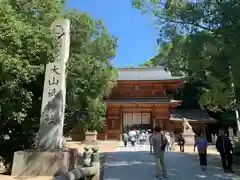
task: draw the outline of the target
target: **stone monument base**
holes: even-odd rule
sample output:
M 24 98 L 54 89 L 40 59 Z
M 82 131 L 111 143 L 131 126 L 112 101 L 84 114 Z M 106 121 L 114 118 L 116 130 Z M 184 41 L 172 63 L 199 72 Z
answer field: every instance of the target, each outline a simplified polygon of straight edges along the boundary
M 187 131 L 183 133 L 183 136 L 185 140 L 185 145 L 194 145 L 195 141 L 195 133 L 192 131 Z
M 53 176 L 59 173 L 68 171 L 70 166 L 70 154 L 71 153 L 62 151 L 50 152 L 33 151 L 35 150 L 31 151 L 18 151 L 14 153 L 14 157 L 12 171 L 12 176 L 42 176 Z
M 91 132 L 85 132 L 85 141 L 92 142 L 97 141 L 97 132 L 95 131 Z

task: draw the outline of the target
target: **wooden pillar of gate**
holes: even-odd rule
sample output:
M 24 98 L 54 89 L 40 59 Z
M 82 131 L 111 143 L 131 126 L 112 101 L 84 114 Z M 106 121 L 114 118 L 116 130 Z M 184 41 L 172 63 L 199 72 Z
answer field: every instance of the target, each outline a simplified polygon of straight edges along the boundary
M 152 112 L 152 128 L 154 129 L 156 125 L 156 107 L 153 107 Z
M 119 109 L 119 114 L 120 112 L 119 119 L 119 123 L 120 131 L 120 135 L 119 140 L 122 141 L 122 136 L 123 138 L 122 134 L 123 136 L 123 115 L 122 106 L 120 106 Z

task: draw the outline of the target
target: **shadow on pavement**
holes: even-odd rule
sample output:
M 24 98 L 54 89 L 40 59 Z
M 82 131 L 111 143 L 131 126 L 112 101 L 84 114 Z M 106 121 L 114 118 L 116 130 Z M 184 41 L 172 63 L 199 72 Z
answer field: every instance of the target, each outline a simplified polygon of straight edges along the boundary
M 212 168 L 222 170 L 222 168 L 221 159 L 219 154 L 208 154 L 207 157 L 208 162 L 208 166 Z M 195 161 L 199 162 L 199 158 L 197 153 L 185 153 L 186 155 L 194 161 Z M 235 163 L 233 160 L 233 169 L 235 173 L 235 174 L 240 175 L 240 165 Z
M 120 152 L 106 153 L 106 160 L 104 166 L 104 180 L 130 180 L 134 179 L 143 180 L 155 179 L 155 169 L 154 156 L 149 154 L 149 152 L 139 151 L 132 152 L 126 151 L 127 152 L 121 151 Z M 200 179 L 215 180 L 229 180 L 240 179 L 240 177 L 233 174 L 224 173 L 221 168 L 217 166 L 215 167 L 211 165 L 208 168 L 205 172 L 201 171 L 197 157 L 197 154 L 189 154 L 177 152 L 165 152 L 165 160 L 167 168 L 168 174 L 168 179 L 177 180 L 196 180 Z

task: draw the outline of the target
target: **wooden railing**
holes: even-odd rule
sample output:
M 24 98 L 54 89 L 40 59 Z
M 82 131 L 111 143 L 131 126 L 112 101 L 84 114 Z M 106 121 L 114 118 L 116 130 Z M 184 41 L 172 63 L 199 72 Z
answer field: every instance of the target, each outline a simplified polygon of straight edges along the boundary
M 92 152 L 89 148 L 85 147 L 84 150 L 83 157 L 84 155 L 84 160 L 83 165 L 80 165 L 74 168 L 68 172 L 55 177 L 54 178 L 53 180 L 100 180 L 100 158 L 99 149 L 97 148 L 92 148 Z

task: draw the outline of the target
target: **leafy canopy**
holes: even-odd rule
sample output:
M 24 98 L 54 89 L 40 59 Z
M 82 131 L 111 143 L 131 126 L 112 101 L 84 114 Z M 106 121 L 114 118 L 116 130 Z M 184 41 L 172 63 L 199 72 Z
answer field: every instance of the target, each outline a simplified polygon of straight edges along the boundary
M 115 84 L 116 71 L 109 60 L 115 57 L 115 54 L 117 39 L 113 37 L 109 34 L 104 26 L 102 21 L 96 21 L 90 18 L 87 14 L 78 12 L 73 10 L 67 13 L 66 17 L 71 20 L 71 49 L 69 63 L 68 84 L 67 89 L 68 87 L 68 116 L 70 121 L 75 112 L 78 111 L 82 118 L 80 118 L 83 122 L 82 124 L 86 130 L 100 130 L 103 126 L 103 120 L 105 116 L 105 103 L 103 99 Z
M 50 22 L 61 15 L 58 13 L 59 7 L 63 6 L 63 4 L 57 1 L 39 2 L 32 1 L 24 4 L 13 0 L 9 1 L 3 0 L 0 3 L 0 95 L 1 93 L 0 100 L 0 154 L 4 159 L 6 163 L 12 160 L 14 151 L 27 148 L 32 144 L 32 137 L 36 130 L 39 122 L 40 107 L 41 103 L 40 99 L 42 90 L 43 79 L 42 77 L 44 70 L 44 64 L 52 60 L 54 56 L 56 44 L 50 28 Z M 49 14 L 51 11 L 51 17 Z
M 168 0 L 164 1 L 158 0 L 133 0 L 133 5 L 144 13 L 150 13 L 155 17 L 156 23 L 156 27 L 159 31 L 159 35 L 158 42 L 161 48 L 161 52 L 154 58 L 150 62 L 155 65 L 160 62 L 164 64 L 175 74 L 181 74 L 187 77 L 186 82 L 193 83 L 199 82 L 198 91 L 200 94 L 199 103 L 202 108 L 206 108 L 213 111 L 221 111 L 225 109 L 232 108 L 235 104 L 234 96 L 236 92 L 236 100 L 239 104 L 240 96 L 239 86 L 240 88 L 239 74 L 237 70 L 240 64 L 238 54 L 240 41 L 239 40 L 240 34 L 238 29 L 240 25 L 239 21 L 240 13 L 240 5 L 238 1 L 231 0 L 229 1 L 198 1 Z M 232 88 L 232 82 L 234 82 L 235 88 Z M 167 52 L 163 55 L 162 51 Z M 166 46 L 169 49 L 166 51 Z
M 0 155 L 6 164 L 12 162 L 13 154 L 16 151 L 31 148 L 34 140 L 34 135 L 38 130 L 40 115 L 42 94 L 44 78 L 44 67 L 46 63 L 53 61 L 57 48 L 56 40 L 50 28 L 53 21 L 64 16 L 70 19 L 71 23 L 71 42 L 70 57 L 68 65 L 67 88 L 67 120 L 75 112 L 80 111 L 85 116 L 84 127 L 90 130 L 102 127 L 105 108 L 103 98 L 115 83 L 115 76 L 116 72 L 109 60 L 115 57 L 116 39 L 109 35 L 102 22 L 94 20 L 86 14 L 71 10 L 66 12 L 64 2 L 59 0 L 22 1 L 14 0 L 2 0 L 0 3 L 0 94 Z

